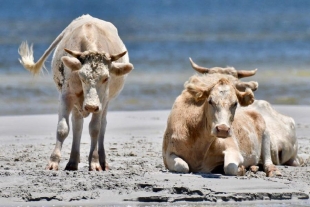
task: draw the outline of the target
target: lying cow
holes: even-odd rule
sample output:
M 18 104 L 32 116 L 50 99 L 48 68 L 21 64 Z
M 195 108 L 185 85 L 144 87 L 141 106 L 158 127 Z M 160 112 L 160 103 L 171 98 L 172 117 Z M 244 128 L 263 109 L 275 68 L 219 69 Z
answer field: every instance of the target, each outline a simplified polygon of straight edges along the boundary
M 166 167 L 171 171 L 183 173 L 192 172 L 199 172 L 210 173 L 219 166 L 223 165 L 225 175 L 243 175 L 245 171 L 244 168 L 256 166 L 261 162 L 267 175 L 270 176 L 280 173 L 273 164 L 270 153 L 270 140 L 263 117 L 255 111 L 251 110 L 241 110 L 237 107 L 238 103 L 242 106 L 247 106 L 253 103 L 254 99 L 254 95 L 250 87 L 251 83 L 240 83 L 236 84 L 235 78 L 231 75 L 215 73 L 206 75 L 194 75 L 185 84 L 185 88 L 174 104 L 168 120 L 163 142 L 163 160 Z M 237 88 L 246 88 L 243 93 Z
M 247 107 L 246 109 L 254 110 L 262 115 L 266 123 L 266 129 L 270 136 L 271 144 L 271 152 L 272 160 L 274 164 L 279 165 L 300 166 L 304 161 L 297 155 L 298 147 L 297 139 L 295 129 L 295 123 L 293 118 L 283 115 L 274 110 L 270 104 L 266 101 L 262 100 L 255 100 L 255 102 Z M 252 81 L 245 83 L 240 83 L 239 79 L 256 73 L 256 70 L 248 71 L 238 71 L 231 67 L 225 68 L 216 67 L 214 68 L 207 68 L 200 66 L 195 63 L 190 59 L 191 64 L 193 68 L 198 72 L 202 74 L 214 74 L 212 73 L 230 74 L 236 78 L 235 82 L 236 84 L 245 85 L 245 87 L 238 87 L 244 91 L 246 87 L 257 88 L 257 83 Z
M 50 53 L 55 49 L 52 62 L 55 83 L 60 92 L 59 116 L 56 137 L 56 144 L 46 169 L 57 170 L 61 156 L 61 150 L 63 143 L 69 132 L 69 116 L 72 111 L 73 142 L 69 161 L 66 166 L 65 170 L 77 170 L 80 157 L 80 142 L 83 125 L 83 118 L 88 116 L 91 112 L 92 116 L 89 126 L 89 131 L 91 138 L 91 144 L 89 156 L 89 170 L 95 170 L 99 171 L 108 169 L 105 155 L 104 142 L 104 136 L 107 122 L 106 119 L 108 104 L 111 99 L 117 96 L 123 87 L 126 75 L 133 69 L 133 65 L 129 62 L 129 58 L 125 46 L 119 36 L 117 30 L 113 24 L 87 15 L 83 15 L 72 22 L 53 42 L 38 61 L 34 64 L 32 47 L 28 47 L 27 43 L 22 43 L 19 49 L 20 59 L 21 64 L 33 74 L 39 73 Z

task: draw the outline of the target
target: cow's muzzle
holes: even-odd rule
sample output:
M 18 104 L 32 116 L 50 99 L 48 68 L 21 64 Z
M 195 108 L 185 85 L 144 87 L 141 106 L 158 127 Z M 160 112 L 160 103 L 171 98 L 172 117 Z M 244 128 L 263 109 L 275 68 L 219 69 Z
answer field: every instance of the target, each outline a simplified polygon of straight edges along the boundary
M 230 127 L 226 126 L 228 125 L 222 124 L 220 125 L 218 125 L 214 128 L 216 128 L 216 136 L 222 138 L 226 138 L 230 136 Z
M 84 110 L 90 113 L 98 112 L 99 110 L 99 106 L 95 105 L 86 104 L 84 107 Z

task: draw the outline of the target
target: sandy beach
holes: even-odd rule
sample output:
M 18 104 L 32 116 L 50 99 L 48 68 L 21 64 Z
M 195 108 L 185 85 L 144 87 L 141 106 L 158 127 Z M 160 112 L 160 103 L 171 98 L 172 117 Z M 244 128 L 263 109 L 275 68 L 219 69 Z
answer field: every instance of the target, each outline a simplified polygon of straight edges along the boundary
M 299 206 L 310 205 L 309 197 L 310 185 L 309 149 L 310 143 L 310 107 L 302 106 L 278 106 L 274 107 L 279 111 L 294 118 L 297 126 L 297 134 L 299 145 L 299 154 L 306 160 L 305 167 L 296 167 L 278 166 L 284 176 L 275 178 L 267 178 L 264 172 L 259 172 L 255 174 L 248 172 L 243 177 L 225 176 L 218 174 L 177 174 L 168 172 L 163 165 L 161 153 L 162 139 L 169 111 L 153 111 L 109 112 L 105 143 L 107 158 L 112 170 L 104 172 L 89 172 L 87 163 L 90 144 L 88 129 L 89 117 L 84 122 L 84 127 L 81 145 L 81 160 L 78 171 L 63 171 L 69 158 L 72 138 L 71 133 L 64 143 L 59 171 L 48 171 L 44 169 L 55 142 L 57 115 L 4 116 L 0 117 L 0 138 L 1 142 L 0 161 L 0 206 L 132 206 L 154 206 L 158 205 L 171 206 L 228 205 L 268 205 L 273 206 L 294 204 Z

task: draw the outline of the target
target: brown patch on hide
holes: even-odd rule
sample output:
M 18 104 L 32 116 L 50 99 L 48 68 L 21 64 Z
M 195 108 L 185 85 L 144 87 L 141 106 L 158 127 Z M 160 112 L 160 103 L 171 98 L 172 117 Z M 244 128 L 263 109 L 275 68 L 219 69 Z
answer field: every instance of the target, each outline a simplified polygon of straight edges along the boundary
M 79 98 L 83 96 L 83 90 L 77 93 L 75 93 L 78 98 L 79 96 Z
M 262 116 L 255 111 L 248 110 L 247 112 L 246 110 L 246 114 L 251 117 L 251 118 L 255 124 L 255 129 L 258 136 L 259 141 L 261 142 L 263 140 L 261 140 L 263 136 L 263 132 L 265 127 L 265 121 L 264 121 Z
M 239 146 L 241 147 L 245 154 L 250 155 L 248 154 L 252 154 L 253 149 L 251 148 L 253 147 L 252 144 L 251 140 L 247 137 L 249 137 L 248 131 L 243 129 L 244 128 L 248 128 L 252 126 L 248 126 L 252 123 L 250 123 L 245 120 L 244 122 L 238 122 L 239 126 L 235 126 L 234 128 L 236 129 L 234 131 L 235 137 L 238 137 Z M 234 121 L 233 124 L 234 126 Z M 242 124 L 241 126 L 239 125 Z

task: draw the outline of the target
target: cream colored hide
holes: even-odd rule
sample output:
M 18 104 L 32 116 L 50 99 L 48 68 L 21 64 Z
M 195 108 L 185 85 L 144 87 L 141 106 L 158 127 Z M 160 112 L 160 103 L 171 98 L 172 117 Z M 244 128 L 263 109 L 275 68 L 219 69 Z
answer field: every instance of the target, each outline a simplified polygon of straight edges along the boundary
M 276 173 L 279 173 L 272 162 L 270 152 L 270 140 L 268 135 L 263 117 L 257 112 L 249 110 L 239 110 L 238 103 L 242 106 L 246 106 L 254 102 L 254 95 L 251 89 L 247 88 L 244 92 L 240 92 L 235 86 L 235 77 L 228 75 L 215 73 L 206 75 L 194 75 L 185 84 L 185 88 L 181 94 L 176 100 L 173 106 L 168 120 L 163 142 L 163 160 L 166 167 L 171 171 L 183 173 L 194 172 L 200 172 L 209 173 L 219 166 L 223 166 L 226 175 L 243 175 L 246 168 L 258 165 L 261 161 L 267 176 L 271 176 Z
M 255 100 L 255 102 L 244 109 L 249 110 L 255 111 L 263 116 L 264 120 L 266 124 L 266 130 L 270 136 L 271 146 L 271 153 L 273 164 L 280 165 L 299 166 L 303 164 L 303 160 L 297 155 L 298 151 L 298 144 L 295 129 L 295 123 L 293 118 L 281 114 L 272 108 L 272 106 L 267 101 L 261 100 Z M 211 68 L 207 68 L 200 66 L 193 62 L 190 57 L 190 61 L 193 69 L 202 74 L 212 74 L 216 73 L 223 74 L 229 74 L 235 77 L 235 82 L 236 86 L 239 90 L 244 91 L 247 87 L 252 89 L 253 91 L 257 89 L 258 85 L 257 83 L 252 81 L 248 82 L 240 82 L 240 78 L 251 76 L 255 74 L 257 70 L 247 71 L 243 71 L 237 70 L 232 67 L 223 68 L 217 67 Z
M 125 46 L 119 36 L 116 28 L 111 23 L 86 15 L 84 15 L 71 22 L 53 42 L 38 61 L 34 63 L 32 47 L 28 47 L 27 43 L 22 43 L 19 49 L 19 53 L 21 57 L 20 61 L 23 66 L 33 74 L 38 74 L 43 66 L 45 61 L 51 52 L 55 49 L 52 61 L 52 67 L 55 83 L 60 92 L 59 103 L 59 116 L 56 137 L 56 144 L 46 169 L 53 170 L 58 170 L 61 156 L 61 150 L 63 143 L 69 132 L 69 116 L 72 111 L 72 123 L 73 139 L 70 159 L 66 166 L 65 170 L 77 170 L 80 159 L 80 143 L 83 125 L 83 118 L 92 113 L 91 121 L 89 125 L 89 131 L 91 139 L 91 144 L 89 156 L 89 170 L 95 170 L 99 171 L 109 169 L 106 160 L 104 145 L 104 136 L 107 122 L 106 117 L 109 101 L 113 98 L 117 96 L 123 87 L 126 75 L 133 69 L 133 65 L 129 62 L 129 58 Z
M 302 159 L 297 155 L 298 149 L 298 144 L 295 129 L 295 122 L 293 118 L 283 115 L 274 110 L 270 104 L 266 101 L 262 100 L 255 100 L 253 104 L 245 108 L 247 110 L 252 110 L 256 111 L 262 115 L 266 123 L 266 129 L 270 135 L 271 145 L 271 154 L 272 160 L 274 164 L 279 165 L 299 166 L 304 163 Z

